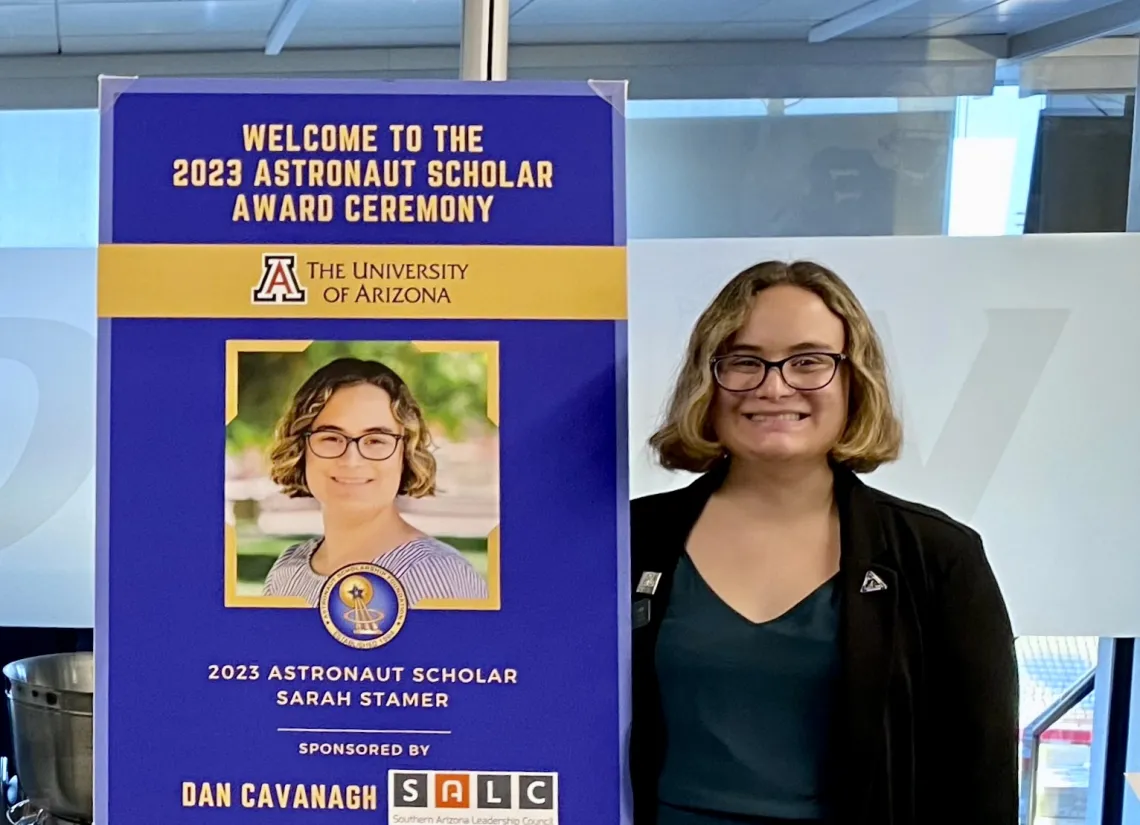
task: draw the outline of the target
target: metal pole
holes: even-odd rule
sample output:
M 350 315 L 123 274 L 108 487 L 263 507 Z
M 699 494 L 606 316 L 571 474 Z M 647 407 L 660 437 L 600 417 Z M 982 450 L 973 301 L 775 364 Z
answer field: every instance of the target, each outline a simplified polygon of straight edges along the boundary
M 510 0 L 463 0 L 461 43 L 461 80 L 494 81 L 507 79 L 507 52 L 510 9 Z
M 1107 748 L 1113 711 L 1113 675 L 1116 670 L 1116 654 L 1115 639 L 1102 637 L 1098 641 L 1096 672 L 1094 679 L 1094 704 L 1092 724 L 1092 738 L 1090 750 L 1088 792 L 1084 825 L 1104 825 L 1105 790 L 1107 785 Z

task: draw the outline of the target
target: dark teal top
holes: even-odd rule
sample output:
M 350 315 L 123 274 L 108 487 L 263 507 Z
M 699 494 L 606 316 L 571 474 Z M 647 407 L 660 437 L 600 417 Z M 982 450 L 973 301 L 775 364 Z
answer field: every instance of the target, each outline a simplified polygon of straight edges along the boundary
M 662 805 L 658 825 L 709 825 L 727 820 L 719 813 L 802 821 L 824 820 L 823 776 L 829 745 L 833 702 L 839 673 L 839 592 L 834 577 L 778 618 L 758 624 L 748 621 L 719 598 L 704 581 L 687 555 L 682 555 L 657 643 L 656 660 L 668 743 L 658 793 Z M 706 818 L 674 808 L 708 812 Z

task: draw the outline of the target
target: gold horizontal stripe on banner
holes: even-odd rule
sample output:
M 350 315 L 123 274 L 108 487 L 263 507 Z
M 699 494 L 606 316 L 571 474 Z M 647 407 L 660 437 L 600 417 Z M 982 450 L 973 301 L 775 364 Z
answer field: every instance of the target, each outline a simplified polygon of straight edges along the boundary
M 199 245 L 111 245 L 99 247 L 98 310 L 99 317 L 220 318 L 441 318 L 622 320 L 627 317 L 626 248 L 618 247 Z

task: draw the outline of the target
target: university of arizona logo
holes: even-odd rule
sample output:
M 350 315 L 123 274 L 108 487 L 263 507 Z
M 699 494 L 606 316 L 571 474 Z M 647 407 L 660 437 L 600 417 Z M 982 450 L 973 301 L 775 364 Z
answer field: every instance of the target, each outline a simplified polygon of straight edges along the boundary
M 867 571 L 864 578 L 860 591 L 862 593 L 872 593 L 887 590 L 887 585 L 880 576 L 873 571 Z
M 252 292 L 252 303 L 257 304 L 305 304 L 307 300 L 307 291 L 301 284 L 298 276 L 296 255 L 284 253 L 267 253 L 262 256 L 262 270 L 259 282 Z

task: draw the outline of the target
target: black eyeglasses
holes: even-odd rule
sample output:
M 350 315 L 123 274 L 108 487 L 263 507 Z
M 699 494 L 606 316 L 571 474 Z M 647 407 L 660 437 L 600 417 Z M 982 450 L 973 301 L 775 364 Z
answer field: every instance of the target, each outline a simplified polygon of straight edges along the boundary
M 745 392 L 754 391 L 762 385 L 770 370 L 776 370 L 787 386 L 798 391 L 814 391 L 822 389 L 831 383 L 838 371 L 839 365 L 848 358 L 841 353 L 821 352 L 799 353 L 777 361 L 770 361 L 751 354 L 731 354 L 714 357 L 711 362 L 714 378 L 719 386 L 731 392 Z
M 344 456 L 350 445 L 355 444 L 362 458 L 373 461 L 382 461 L 391 457 L 404 436 L 385 432 L 373 432 L 354 437 L 350 437 L 338 431 L 329 430 L 306 431 L 305 437 L 310 450 L 318 457 L 326 459 L 336 459 Z

